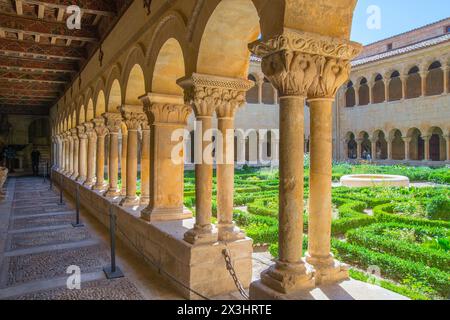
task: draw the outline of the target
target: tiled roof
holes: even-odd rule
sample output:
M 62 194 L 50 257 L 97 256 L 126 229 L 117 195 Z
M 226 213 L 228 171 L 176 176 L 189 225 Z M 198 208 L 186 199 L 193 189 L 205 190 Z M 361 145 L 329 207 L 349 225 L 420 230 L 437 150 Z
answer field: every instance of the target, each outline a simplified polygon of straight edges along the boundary
M 446 42 L 450 40 L 450 34 L 445 35 L 423 41 L 419 42 L 415 44 L 396 49 L 386 52 L 358 59 L 353 60 L 352 66 L 357 66 L 372 62 L 378 61 L 384 59 L 403 54 L 425 48 L 437 45 Z

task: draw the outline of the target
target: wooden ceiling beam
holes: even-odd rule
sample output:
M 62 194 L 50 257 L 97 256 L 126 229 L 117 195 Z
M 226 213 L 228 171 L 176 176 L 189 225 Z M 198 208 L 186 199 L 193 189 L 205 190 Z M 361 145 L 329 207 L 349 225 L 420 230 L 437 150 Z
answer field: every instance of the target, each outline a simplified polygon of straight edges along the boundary
M 78 71 L 78 67 L 76 64 L 50 61 L 46 60 L 40 61 L 29 59 L 16 58 L 8 57 L 0 57 L 0 69 L 5 70 L 15 70 L 37 72 L 42 72 L 65 73 L 73 73 Z
M 98 42 L 99 38 L 96 27 L 84 25 L 81 29 L 76 29 L 72 30 L 68 29 L 65 23 L 53 22 L 33 19 L 6 14 L 0 12 L 0 29 L 4 30 L 4 31 L 18 34 L 22 34 L 22 38 L 19 40 L 23 40 L 23 35 L 25 34 L 33 36 L 39 35 L 45 37 L 55 37 L 75 40 L 89 42 Z

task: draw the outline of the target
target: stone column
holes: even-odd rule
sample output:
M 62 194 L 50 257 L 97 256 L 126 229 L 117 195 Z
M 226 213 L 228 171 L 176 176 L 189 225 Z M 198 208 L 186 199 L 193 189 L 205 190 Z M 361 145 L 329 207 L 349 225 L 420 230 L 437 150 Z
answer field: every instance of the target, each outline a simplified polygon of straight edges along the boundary
M 446 142 L 446 161 L 449 162 L 450 162 L 450 134 L 445 136 L 444 137 L 444 138 Z
M 121 128 L 122 135 L 121 154 L 121 194 L 122 196 L 126 196 L 127 176 L 127 161 L 128 139 L 128 131 L 125 124 L 122 123 Z
M 372 80 L 371 79 L 368 83 L 369 91 L 369 104 L 372 104 L 373 102 L 373 88 L 374 84 Z
M 56 136 L 57 142 L 57 169 L 60 173 L 62 171 L 62 167 L 63 163 L 62 159 L 63 157 L 63 143 L 61 135 L 60 134 Z
M 388 77 L 391 75 L 385 74 L 383 78 L 384 79 L 385 91 L 385 102 L 389 102 L 390 98 L 389 91 L 389 87 L 391 79 Z
M 263 103 L 263 88 L 264 80 L 260 80 L 257 82 L 258 92 L 258 103 L 261 104 Z
M 71 128 L 71 132 L 74 145 L 73 150 L 73 173 L 71 177 L 71 178 L 75 180 L 78 178 L 79 172 L 79 143 L 78 132 L 76 128 L 72 129 Z
M 88 137 L 86 133 L 86 128 L 84 125 L 81 125 L 77 126 L 79 141 L 79 175 L 77 179 L 78 182 L 83 183 L 86 181 L 87 175 L 87 153 Z
M 358 138 L 357 140 L 356 138 L 357 148 L 357 160 L 362 160 L 362 143 L 365 141 L 362 139 Z
M 121 108 L 122 117 L 128 132 L 127 151 L 126 184 L 126 196 L 121 202 L 121 206 L 134 206 L 139 205 L 140 199 L 136 194 L 137 188 L 138 158 L 138 131 L 140 128 L 143 121 L 146 121 L 142 106 L 132 105 L 123 105 Z
M 349 279 L 348 267 L 335 260 L 331 250 L 332 199 L 332 184 L 333 112 L 333 105 L 338 88 L 346 82 L 350 74 L 351 67 L 350 62 L 351 57 L 342 57 L 340 52 L 335 52 L 333 56 L 318 57 L 315 62 L 318 71 L 317 78 L 309 89 L 310 125 L 311 130 L 310 139 L 310 185 L 308 237 L 308 251 L 306 261 L 315 268 L 315 285 L 330 284 Z
M 108 133 L 108 131 L 105 125 L 105 120 L 102 118 L 97 118 L 93 120 L 95 127 L 95 132 L 97 137 L 97 141 L 96 148 L 97 146 L 96 157 L 96 183 L 93 189 L 96 190 L 103 190 L 106 188 L 105 179 L 104 181 L 105 171 L 104 169 L 105 165 L 105 139 Z
M 222 92 L 220 88 L 214 87 L 215 81 L 223 82 L 222 78 L 197 74 L 193 74 L 191 78 L 179 80 L 179 85 L 185 89 L 188 104 L 192 105 L 197 121 L 201 126 L 199 130 L 200 139 L 195 139 L 195 144 L 200 147 L 195 149 L 195 173 L 196 195 L 196 222 L 194 228 L 188 231 L 185 235 L 185 241 L 193 244 L 212 243 L 217 241 L 218 237 L 216 229 L 211 225 L 212 209 L 213 169 L 213 157 L 211 153 L 208 153 L 208 148 L 212 142 L 212 119 L 215 111 L 220 105 L 222 96 Z
M 70 177 L 72 176 L 74 171 L 73 170 L 74 163 L 73 162 L 74 147 L 74 143 L 71 130 L 69 130 L 67 134 L 68 140 L 69 149 L 68 150 L 68 167 L 67 176 Z
M 426 96 L 427 92 L 426 93 L 427 88 L 426 84 L 428 71 L 420 71 L 421 81 L 421 97 L 422 97 Z
M 102 116 L 105 118 L 107 127 L 109 132 L 109 175 L 109 188 L 105 195 L 107 197 L 117 197 L 121 195 L 121 191 L 118 186 L 118 180 L 119 158 L 119 144 L 118 135 L 120 130 L 122 119 L 121 114 L 117 113 L 106 113 Z
M 424 161 L 431 161 L 430 146 L 430 142 L 431 136 L 422 136 L 422 138 L 424 141 Z
M 359 84 L 354 84 L 355 96 L 355 106 L 359 106 L 360 104 L 359 94 L 360 86 Z
M 288 30 L 282 35 L 265 43 L 258 41 L 250 45 L 252 52 L 258 56 L 262 57 L 262 70 L 267 77 L 278 90 L 280 95 L 280 183 L 279 206 L 279 257 L 275 265 L 261 274 L 261 282 L 253 283 L 250 289 L 250 294 L 252 298 L 271 294 L 267 288 L 286 294 L 314 287 L 315 283 L 313 276 L 302 258 L 303 229 L 304 171 L 304 113 L 305 99 L 309 89 L 313 84 L 320 87 L 326 84 L 323 90 L 329 92 L 328 82 L 324 83 L 320 76 L 336 72 L 336 66 L 332 64 L 322 64 L 328 59 L 318 54 L 336 54 L 348 61 L 356 55 L 360 50 L 354 49 L 350 43 L 339 39 L 331 39 L 336 43 L 330 44 L 331 38 L 305 32 Z M 326 131 L 319 131 L 320 134 L 329 135 L 325 161 L 330 163 L 327 168 L 331 166 L 332 141 L 331 132 L 331 111 L 332 101 L 327 97 L 317 95 L 311 100 L 314 113 L 313 117 L 324 118 L 330 124 Z M 335 83 L 343 83 L 349 78 L 347 73 Z M 323 113 L 314 111 L 321 107 L 329 108 Z M 314 141 L 311 135 L 311 145 L 319 146 Z M 344 47 L 348 49 L 340 51 L 339 47 Z M 300 45 L 306 43 L 313 43 L 314 45 Z M 331 175 L 329 183 L 331 188 Z M 325 248 L 330 245 L 324 244 Z M 331 69 L 326 68 L 331 65 Z M 318 136 L 316 131 L 316 140 Z
M 63 148 L 63 165 L 62 169 L 63 169 L 61 173 L 65 176 L 68 170 L 68 158 L 67 153 L 68 149 L 67 138 L 67 134 L 65 133 L 62 134 Z
M 371 156 L 373 160 L 376 160 L 377 158 L 377 144 L 378 138 L 374 137 L 371 140 Z
M 142 123 L 142 135 L 141 166 L 141 191 L 140 204 L 148 206 L 150 199 L 150 126 L 146 118 Z
M 245 234 L 237 227 L 233 221 L 234 199 L 234 173 L 235 169 L 234 162 L 234 146 L 235 128 L 234 121 L 236 112 L 238 108 L 245 104 L 245 100 L 246 92 L 254 85 L 251 81 L 239 79 L 219 78 L 213 78 L 217 90 L 221 95 L 219 105 L 216 110 L 216 114 L 218 119 L 218 129 L 220 134 L 217 140 L 217 150 L 221 151 L 216 155 L 217 163 L 217 203 L 219 240 L 230 242 L 246 238 Z
M 405 100 L 407 97 L 407 75 L 403 74 L 401 74 L 400 77 L 400 79 L 402 83 L 402 100 Z
M 410 137 L 403 137 L 404 144 L 405 148 L 405 160 L 408 161 L 410 160 L 410 144 L 412 140 L 412 138 Z
M 393 144 L 394 138 L 388 138 L 387 141 L 387 160 L 393 160 Z
M 343 157 L 340 158 L 344 160 L 344 161 L 349 159 L 349 150 L 348 148 L 349 140 L 345 139 L 343 141 L 343 153 L 344 151 Z
M 86 129 L 87 139 L 88 137 L 87 158 L 87 177 L 84 185 L 90 188 L 92 188 L 95 184 L 96 179 L 95 175 L 96 157 L 95 152 L 96 154 L 96 149 L 97 139 L 96 134 L 94 130 L 94 123 L 90 122 L 86 122 L 84 125 Z
M 66 176 L 70 175 L 70 159 L 71 155 L 70 144 L 70 133 L 68 130 L 65 134 L 65 174 Z
M 183 200 L 184 184 L 184 142 L 182 138 L 185 133 L 185 129 L 191 109 L 184 104 L 184 98 L 181 96 L 150 93 L 141 97 L 150 126 L 150 201 L 148 206 L 141 213 L 142 219 L 152 222 L 159 221 L 180 220 L 193 217 L 191 213 L 184 210 Z

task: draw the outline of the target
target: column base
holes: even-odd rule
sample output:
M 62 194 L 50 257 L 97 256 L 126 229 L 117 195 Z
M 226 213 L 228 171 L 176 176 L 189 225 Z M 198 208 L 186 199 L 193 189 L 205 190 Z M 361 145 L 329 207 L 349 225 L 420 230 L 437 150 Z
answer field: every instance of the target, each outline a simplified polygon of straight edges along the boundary
M 218 241 L 218 233 L 216 228 L 212 225 L 204 226 L 205 227 L 195 225 L 193 229 L 190 230 L 184 234 L 184 241 L 185 241 L 193 245 L 197 245 L 210 244 L 214 243 Z
M 104 197 L 113 198 L 115 198 L 121 196 L 121 191 L 118 189 L 110 189 L 104 193 Z
M 281 293 L 287 294 L 298 291 L 310 289 L 315 287 L 314 273 L 305 262 L 303 259 L 301 262 L 294 264 L 277 261 L 276 264 L 261 274 L 262 283 L 272 289 Z
M 325 258 L 314 258 L 307 254 L 306 260 L 314 269 L 316 286 L 332 284 L 335 284 L 349 279 L 349 266 L 338 261 L 334 259 L 333 255 L 330 254 L 330 256 Z
M 182 207 L 178 208 L 156 208 L 148 207 L 141 211 L 141 218 L 149 222 L 167 221 L 171 221 L 188 219 L 192 218 L 192 213 L 187 209 Z
M 239 240 L 245 239 L 246 237 L 245 233 L 240 230 L 234 223 L 230 224 L 218 224 L 217 228 L 218 228 L 219 235 L 219 239 L 220 241 L 231 242 Z
M 105 190 L 108 186 L 107 184 L 103 183 L 101 184 L 95 184 L 93 188 L 93 190 L 102 191 L 100 190 Z
M 131 207 L 138 206 L 140 202 L 140 201 L 139 197 L 125 197 L 120 203 L 119 205 L 123 207 Z
M 65 175 L 66 177 L 71 178 L 71 176 L 74 174 L 71 172 L 66 172 Z
M 147 196 L 142 197 L 141 195 L 140 201 L 140 205 L 149 205 L 150 202 L 150 198 L 151 197 Z
M 76 181 L 79 175 L 78 173 L 76 173 L 72 174 L 69 178 L 71 178 L 71 179 Z
M 86 177 L 80 176 L 76 179 L 76 183 L 77 182 L 81 184 L 84 184 L 86 180 Z

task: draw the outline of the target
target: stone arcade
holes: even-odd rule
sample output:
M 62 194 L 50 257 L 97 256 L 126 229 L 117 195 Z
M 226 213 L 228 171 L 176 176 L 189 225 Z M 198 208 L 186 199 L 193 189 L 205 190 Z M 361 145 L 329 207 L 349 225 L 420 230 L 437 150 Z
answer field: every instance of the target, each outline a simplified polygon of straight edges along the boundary
M 121 239 L 132 248 L 138 248 L 152 264 L 162 269 L 186 298 L 198 299 L 187 287 L 209 297 L 236 291 L 235 285 L 227 270 L 222 252 L 227 247 L 230 251 L 236 272 L 244 286 L 249 287 L 251 299 L 295 298 L 296 294 L 323 284 L 335 283 L 349 278 L 346 267 L 334 259 L 330 252 L 331 214 L 332 106 L 339 87 L 348 81 L 351 67 L 350 61 L 360 53 L 362 46 L 349 40 L 356 0 L 321 1 L 313 0 L 189 0 L 175 1 L 153 0 L 149 16 L 139 0 L 132 2 L 60 99 L 51 109 L 53 179 L 62 183 L 67 194 L 74 194 L 79 183 L 82 206 L 105 225 L 109 226 L 108 210 L 112 204 L 117 215 L 117 223 L 129 237 Z M 188 119 L 195 117 L 205 131 L 213 126 L 216 117 L 221 133 L 233 128 L 237 110 L 245 104 L 245 95 L 255 84 L 247 79 L 251 52 L 262 59 L 262 71 L 277 90 L 280 100 L 280 185 L 279 240 L 280 256 L 276 263 L 263 273 L 260 281 L 252 283 L 252 242 L 232 222 L 234 164 L 224 164 L 217 167 L 218 225 L 212 225 L 212 185 L 213 166 L 205 163 L 196 165 L 196 218 L 183 205 L 184 164 L 171 162 L 171 151 L 178 142 L 170 140 L 173 131 L 187 126 Z M 307 101 L 311 112 L 311 186 L 309 247 L 306 259 L 302 259 L 303 217 L 304 106 Z M 234 150 L 233 141 L 226 140 L 222 146 L 227 154 Z M 137 180 L 141 180 L 141 194 L 137 195 Z

